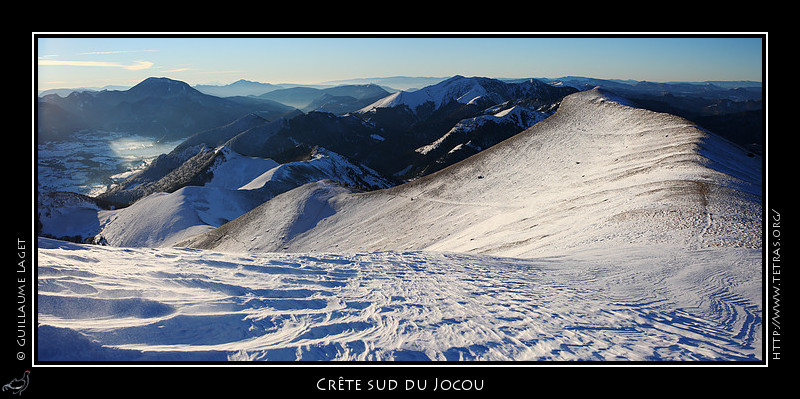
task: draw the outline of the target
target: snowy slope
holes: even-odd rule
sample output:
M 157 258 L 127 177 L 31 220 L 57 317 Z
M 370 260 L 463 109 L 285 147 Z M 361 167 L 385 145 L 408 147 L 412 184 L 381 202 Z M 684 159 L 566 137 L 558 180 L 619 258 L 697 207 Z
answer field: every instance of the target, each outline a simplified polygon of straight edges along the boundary
M 278 194 L 308 183 L 324 179 L 329 179 L 352 187 L 379 188 L 389 187 L 390 183 L 368 168 L 353 164 L 345 158 L 323 148 L 317 148 L 309 160 L 280 164 L 270 159 L 243 156 L 223 146 L 215 150 L 222 154 L 210 168 L 211 180 L 202 186 L 187 186 L 170 193 L 160 192 L 152 194 L 125 208 L 105 210 L 92 203 L 74 200 L 68 203 L 59 202 L 47 207 L 39 206 L 49 211 L 40 217 L 44 224 L 43 233 L 51 237 L 78 237 L 107 245 L 129 247 L 149 247 L 170 246 L 196 235 L 211 230 L 237 218 Z
M 96 239 L 104 244 L 125 247 L 149 247 L 168 246 L 197 234 L 208 231 L 240 216 L 261 203 L 258 197 L 248 192 L 214 187 L 188 186 L 171 193 L 154 193 L 125 208 L 107 211 L 100 211 L 97 216 L 101 227 Z
M 356 165 L 344 157 L 334 152 L 318 146 L 313 151 L 309 160 L 286 163 L 266 171 L 239 188 L 243 190 L 251 190 L 265 187 L 271 182 L 290 182 L 296 187 L 312 181 L 327 179 L 334 180 L 346 185 L 371 189 L 387 188 L 392 184 L 375 171 L 362 165 Z
M 506 123 L 513 124 L 518 127 L 521 131 L 526 129 L 546 118 L 549 114 L 533 110 L 523 106 L 516 105 L 496 112 L 490 109 L 490 114 L 465 119 L 459 122 L 451 129 L 441 137 L 430 144 L 418 148 L 414 151 L 424 155 L 437 148 L 438 148 L 450 138 L 458 134 L 464 134 L 468 135 L 480 127 L 488 123 L 502 124 Z
M 90 237 L 95 235 L 99 229 L 98 212 L 103 209 L 97 202 L 90 197 L 75 193 L 58 191 L 47 193 L 37 193 L 37 221 L 41 223 L 40 234 L 52 237 Z
M 350 193 L 337 189 L 326 196 L 327 207 L 334 211 L 302 235 L 287 237 L 274 229 L 255 238 L 250 232 L 267 230 L 274 225 L 290 225 L 298 216 L 284 209 L 281 201 L 267 202 L 246 216 L 184 244 L 209 249 L 244 251 L 343 251 L 430 250 L 526 257 L 567 253 L 577 248 L 634 245 L 670 244 L 683 248 L 718 246 L 761 248 L 761 157 L 748 157 L 745 151 L 676 117 L 621 105 L 599 90 L 567 96 L 556 114 L 522 133 L 449 168 L 401 186 L 368 193 Z M 284 194 L 300 201 L 315 198 L 330 185 L 317 184 Z
M 523 259 L 436 252 L 317 253 L 224 253 L 178 248 L 119 248 L 82 245 L 39 239 L 38 360 L 141 361 L 303 361 L 334 360 L 363 361 L 578 361 L 689 361 L 704 360 L 727 361 L 757 360 L 761 353 L 760 279 L 751 266 L 760 256 L 746 250 L 700 250 L 675 256 L 669 264 L 653 264 L 650 251 L 629 252 L 612 249 L 592 255 Z
M 225 153 L 224 161 L 214 165 L 212 180 L 203 186 L 188 186 L 171 193 L 159 193 L 153 194 L 123 209 L 98 212 L 101 228 L 99 235 L 109 245 L 131 247 L 147 247 L 170 246 L 198 234 L 211 230 L 237 218 L 278 194 L 302 185 L 324 179 L 332 179 L 342 184 L 356 186 L 370 184 L 376 187 L 388 187 L 389 183 L 369 169 L 355 165 L 339 155 L 321 148 L 317 149 L 310 160 L 279 164 L 273 160 L 241 156 L 224 146 L 217 150 Z
M 224 161 L 214 165 L 214 168 L 210 171 L 213 175 L 212 180 L 205 184 L 204 187 L 216 187 L 228 189 L 237 189 L 247 184 L 266 170 L 273 169 L 280 166 L 279 163 L 271 159 L 244 156 L 232 150 L 226 146 L 221 146 L 216 151 L 224 154 Z

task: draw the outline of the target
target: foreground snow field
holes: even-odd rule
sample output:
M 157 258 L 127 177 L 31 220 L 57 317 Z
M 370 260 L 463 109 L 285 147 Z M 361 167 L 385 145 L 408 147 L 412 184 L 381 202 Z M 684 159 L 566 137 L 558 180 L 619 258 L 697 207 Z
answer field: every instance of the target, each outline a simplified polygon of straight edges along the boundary
M 39 238 L 38 360 L 215 361 L 281 361 L 316 360 L 377 361 L 447 361 L 470 360 L 503 361 L 561 361 L 584 360 L 627 361 L 759 360 L 761 356 L 761 276 L 748 265 L 760 261 L 761 251 L 705 249 L 683 252 L 657 262 L 652 255 L 664 252 L 665 248 L 587 251 L 573 256 L 523 259 L 436 252 L 386 252 L 343 254 L 225 253 L 192 249 L 115 248 L 74 244 Z

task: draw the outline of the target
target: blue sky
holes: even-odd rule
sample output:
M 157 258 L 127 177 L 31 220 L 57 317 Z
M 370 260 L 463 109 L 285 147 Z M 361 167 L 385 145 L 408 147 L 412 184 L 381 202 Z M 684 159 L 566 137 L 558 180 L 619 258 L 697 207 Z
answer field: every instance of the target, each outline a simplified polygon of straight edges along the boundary
M 609 79 L 626 79 L 656 81 L 762 80 L 762 39 L 758 37 L 697 37 L 639 36 L 605 37 L 581 35 L 554 38 L 507 35 L 481 35 L 477 37 L 449 37 L 434 35 L 422 37 L 320 37 L 314 34 L 295 37 L 245 37 L 221 34 L 214 37 L 141 37 L 134 36 L 102 37 L 83 36 L 35 35 L 38 89 L 74 87 L 132 86 L 150 76 L 167 77 L 191 84 L 226 84 L 241 79 L 270 83 L 310 83 L 366 77 L 413 76 L 443 77 L 456 75 L 504 78 L 553 78 L 565 76 L 582 76 Z

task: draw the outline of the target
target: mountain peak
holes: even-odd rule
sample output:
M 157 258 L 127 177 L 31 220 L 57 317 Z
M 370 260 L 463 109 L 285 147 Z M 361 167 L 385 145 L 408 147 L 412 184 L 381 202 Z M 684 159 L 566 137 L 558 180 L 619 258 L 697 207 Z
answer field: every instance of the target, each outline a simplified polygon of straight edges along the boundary
M 459 74 L 433 85 L 411 92 L 403 91 L 391 94 L 360 110 L 360 114 L 370 112 L 377 108 L 389 108 L 400 105 L 404 105 L 413 110 L 425 103 L 432 103 L 436 108 L 453 101 L 463 104 L 475 104 L 481 102 L 498 103 L 515 98 L 528 97 L 541 93 L 545 95 L 548 90 L 557 90 L 547 85 L 534 79 L 519 83 L 506 83 L 500 80 L 486 77 L 466 77 Z
M 275 86 L 269 83 L 265 83 L 254 81 L 244 79 L 240 79 L 228 85 L 229 86 L 233 87 L 240 86 L 249 86 L 262 87 L 266 87 Z
M 184 94 L 198 94 L 200 93 L 184 82 L 162 77 L 149 77 L 127 91 L 129 92 L 127 93 L 142 96 L 172 96 Z
M 442 83 L 447 82 L 451 82 L 464 79 L 468 79 L 465 76 L 456 74 L 458 75 L 456 75 L 452 76 L 452 77 L 441 82 Z

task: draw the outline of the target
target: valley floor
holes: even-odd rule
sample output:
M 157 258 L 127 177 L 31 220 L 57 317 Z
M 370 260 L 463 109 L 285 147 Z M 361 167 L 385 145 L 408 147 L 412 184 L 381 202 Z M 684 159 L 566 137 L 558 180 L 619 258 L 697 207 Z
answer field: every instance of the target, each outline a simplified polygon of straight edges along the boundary
M 761 250 L 725 248 L 672 251 L 668 248 L 646 247 L 589 250 L 564 256 L 521 259 L 469 254 L 431 252 L 319 253 L 228 253 L 176 248 L 119 248 L 81 245 L 40 238 L 38 242 L 38 361 L 402 361 L 722 361 L 757 361 L 762 359 L 762 311 Z

